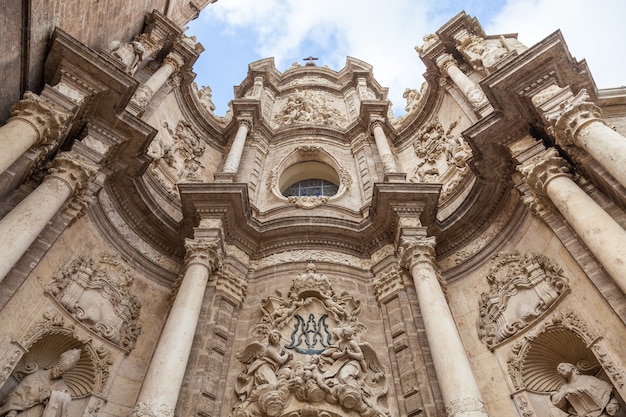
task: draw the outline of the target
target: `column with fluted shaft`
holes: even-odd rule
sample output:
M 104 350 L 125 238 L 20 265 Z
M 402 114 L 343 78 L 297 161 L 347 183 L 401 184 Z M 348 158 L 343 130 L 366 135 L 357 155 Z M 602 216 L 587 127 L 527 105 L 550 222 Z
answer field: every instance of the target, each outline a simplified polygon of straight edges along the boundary
M 440 282 L 434 257 L 436 241 L 434 237 L 418 236 L 402 236 L 399 251 L 401 264 L 410 271 L 415 287 L 431 354 L 448 417 L 487 417 L 487 412 L 460 336 Z
M 12 116 L 4 126 L 0 127 L 0 174 L 10 167 L 18 158 L 34 145 L 39 144 L 43 145 L 56 143 L 66 130 L 66 124 L 71 114 L 55 104 L 50 100 L 30 92 L 25 92 L 22 100 L 13 106 L 11 110 Z
M 568 162 L 561 158 L 555 148 L 550 148 L 517 168 L 523 174 L 527 183 L 535 193 L 547 196 L 619 287 L 626 293 L 626 274 L 624 274 L 624 265 L 626 265 L 626 231 L 601 207 L 573 181 Z
M 436 64 L 444 76 L 449 76 L 455 84 L 468 100 L 474 109 L 477 109 L 488 103 L 487 100 L 481 88 L 459 69 L 456 59 L 450 54 L 445 53 L 436 58 Z
M 383 129 L 384 119 L 381 117 L 372 117 L 370 123 L 370 128 L 373 134 L 378 152 L 382 161 L 385 174 L 394 173 L 398 173 L 398 168 L 394 157 Z
M 73 196 L 84 191 L 89 186 L 89 181 L 93 178 L 99 167 L 72 151 L 59 154 L 52 163 L 42 183 L 6 215 L 0 221 L 0 254 L 0 281 L 4 278 L 15 264 L 28 249 L 42 231 L 67 201 Z
M 132 413 L 133 417 L 149 416 L 154 417 L 172 417 L 183 381 L 204 297 L 205 290 L 212 272 L 220 267 L 221 259 L 220 243 L 218 238 L 197 238 L 185 240 L 185 271 L 166 322 L 149 366 L 135 406 Z
M 178 54 L 174 52 L 170 52 L 164 59 L 162 64 L 159 68 L 145 83 L 138 87 L 132 98 L 132 102 L 138 106 L 143 108 L 149 103 L 155 93 L 163 86 L 170 76 L 176 73 L 184 64 L 183 58 Z
M 235 137 L 231 146 L 222 170 L 223 173 L 236 174 L 239 168 L 240 163 L 248 133 L 252 127 L 252 118 L 250 117 L 241 116 L 237 118 L 238 128 Z
M 565 147 L 572 145 L 585 149 L 591 156 L 626 188 L 626 138 L 608 126 L 601 120 L 601 109 L 589 100 L 589 96 L 584 88 L 575 97 L 569 88 L 561 90 L 558 95 L 564 98 L 552 103 L 551 108 L 543 113 L 543 117 L 546 121 L 555 140 L 560 146 Z

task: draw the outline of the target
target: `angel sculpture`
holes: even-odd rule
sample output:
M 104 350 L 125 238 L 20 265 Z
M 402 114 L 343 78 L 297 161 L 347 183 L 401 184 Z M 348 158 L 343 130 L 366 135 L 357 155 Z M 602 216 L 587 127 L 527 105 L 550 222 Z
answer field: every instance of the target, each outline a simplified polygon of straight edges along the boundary
M 354 329 L 349 326 L 335 328 L 333 332 L 338 339 L 336 343 L 330 346 L 321 354 L 320 369 L 327 386 L 331 386 L 335 398 L 342 406 L 348 409 L 353 409 L 362 415 L 373 416 L 383 416 L 387 414 L 376 405 L 378 398 L 387 392 L 387 387 L 382 366 L 372 346 L 368 343 L 358 343 L 354 338 Z
M 257 415 L 256 411 L 251 413 L 246 411 L 251 404 L 262 413 L 271 417 L 279 415 L 289 398 L 288 381 L 291 372 L 287 364 L 293 359 L 293 354 L 280 345 L 281 336 L 278 331 L 272 330 L 267 337 L 268 341 L 267 346 L 255 341 L 249 344 L 244 351 L 237 355 L 237 359 L 248 366 L 237 378 L 235 390 L 238 395 L 240 403 L 232 415 L 239 416 Z

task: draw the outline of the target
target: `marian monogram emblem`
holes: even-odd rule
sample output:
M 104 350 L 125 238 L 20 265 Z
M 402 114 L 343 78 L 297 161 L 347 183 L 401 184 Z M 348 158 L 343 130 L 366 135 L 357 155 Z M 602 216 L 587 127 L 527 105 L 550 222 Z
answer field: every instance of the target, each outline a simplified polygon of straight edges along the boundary
M 309 313 L 307 321 L 299 314 L 295 314 L 296 321 L 291 337 L 291 343 L 284 348 L 293 349 L 298 352 L 308 355 L 319 354 L 323 352 L 327 347 L 331 345 L 331 333 L 327 321 L 328 315 L 324 314 L 317 319 L 314 313 Z
M 384 370 L 372 345 L 359 339 L 366 331 L 366 327 L 356 318 L 362 308 L 360 302 L 347 293 L 335 294 L 327 277 L 317 272 L 314 264 L 310 262 L 305 273 L 300 273 L 294 280 L 288 294 L 284 295 L 278 291 L 261 301 L 262 322 L 253 327 L 253 335 L 260 340 L 252 340 L 236 357 L 245 367 L 237 377 L 235 388 L 238 400 L 229 417 L 259 417 L 300 416 L 303 410 L 318 410 L 312 416 L 385 417 L 389 415 L 384 406 L 387 389 L 387 382 Z

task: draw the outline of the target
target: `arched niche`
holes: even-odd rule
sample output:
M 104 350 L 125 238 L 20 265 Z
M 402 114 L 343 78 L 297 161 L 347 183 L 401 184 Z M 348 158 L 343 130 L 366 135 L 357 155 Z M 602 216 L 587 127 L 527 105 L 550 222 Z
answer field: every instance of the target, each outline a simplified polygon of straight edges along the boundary
M 515 391 L 511 395 L 520 416 L 535 415 L 549 417 L 559 417 L 568 415 L 552 404 L 551 396 L 567 381 L 556 371 L 560 363 L 569 363 L 574 365 L 582 375 L 592 376 L 613 386 L 613 394 L 620 404 L 621 410 L 617 416 L 626 415 L 626 407 L 623 401 L 624 395 L 624 372 L 602 337 L 594 332 L 585 322 L 572 311 L 558 310 L 552 316 L 536 329 L 527 334 L 513 346 L 508 362 L 508 370 Z

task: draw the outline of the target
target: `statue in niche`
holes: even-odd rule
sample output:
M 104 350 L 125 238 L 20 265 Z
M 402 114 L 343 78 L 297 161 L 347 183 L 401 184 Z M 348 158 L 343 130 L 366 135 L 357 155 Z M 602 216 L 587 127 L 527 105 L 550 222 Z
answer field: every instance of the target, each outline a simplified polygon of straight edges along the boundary
M 253 335 L 266 337 L 267 343 L 252 342 L 236 357 L 247 366 L 237 379 L 235 390 L 239 399 L 230 417 L 251 417 L 276 416 L 290 413 L 313 404 L 320 410 L 328 408 L 349 416 L 372 417 L 388 416 L 387 411 L 377 403 L 388 392 L 385 373 L 373 347 L 367 342 L 358 342 L 356 336 L 367 329 L 356 317 L 360 309 L 360 303 L 347 294 L 335 295 L 329 281 L 323 274 L 317 273 L 314 263 L 308 263 L 306 272 L 295 278 L 289 292 L 284 298 L 280 292 L 262 300 L 263 321 L 253 327 Z M 286 345 L 281 345 L 281 334 L 289 341 Z
M 565 412 L 570 416 L 575 417 L 589 417 L 614 416 L 619 410 L 619 405 L 618 401 L 612 394 L 612 385 L 593 376 L 581 374 L 575 365 L 568 363 L 560 363 L 557 368 L 557 372 L 566 382 L 555 392 L 551 396 L 551 400 L 554 405 Z
M 63 375 L 74 368 L 79 361 L 81 353 L 81 349 L 72 349 L 63 353 L 53 365 L 42 370 L 35 366 L 6 397 L 4 404 L 0 409 L 0 416 L 15 417 L 67 417 L 71 398 L 68 386 L 63 379 Z

